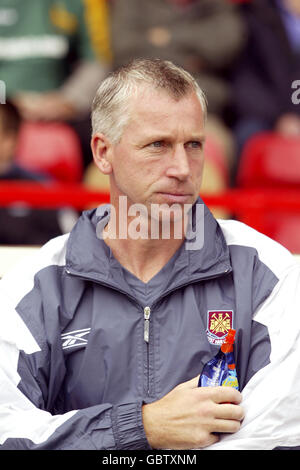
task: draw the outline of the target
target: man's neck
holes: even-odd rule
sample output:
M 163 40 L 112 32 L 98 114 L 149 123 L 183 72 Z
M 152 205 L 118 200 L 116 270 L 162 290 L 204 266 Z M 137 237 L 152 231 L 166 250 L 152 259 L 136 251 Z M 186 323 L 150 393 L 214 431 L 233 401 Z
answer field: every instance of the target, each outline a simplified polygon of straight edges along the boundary
M 185 240 L 185 235 L 188 218 L 180 211 L 172 215 L 172 211 L 166 211 L 161 217 L 152 211 L 152 206 L 148 206 L 140 204 L 136 207 L 138 215 L 134 216 L 129 214 L 137 213 L 133 210 L 135 205 L 129 202 L 127 198 L 111 191 L 111 206 L 110 219 L 103 231 L 103 238 L 105 242 L 110 248 L 114 256 L 121 265 L 143 282 L 146 283 L 156 275 L 168 262 L 180 247 Z
M 146 283 L 152 279 L 168 262 L 183 243 L 183 239 L 158 239 L 154 240 L 148 239 L 144 240 L 142 239 L 134 240 L 129 238 L 123 239 L 104 237 L 104 241 L 110 248 L 114 256 L 124 268 L 125 268 L 143 282 Z

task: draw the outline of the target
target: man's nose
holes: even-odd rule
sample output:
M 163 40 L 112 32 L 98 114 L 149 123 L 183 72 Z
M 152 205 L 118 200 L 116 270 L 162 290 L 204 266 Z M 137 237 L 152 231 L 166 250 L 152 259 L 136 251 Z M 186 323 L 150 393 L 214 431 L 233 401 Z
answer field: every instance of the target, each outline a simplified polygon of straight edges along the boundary
M 180 180 L 186 180 L 190 173 L 190 167 L 188 157 L 186 150 L 183 145 L 181 146 L 177 146 L 172 153 L 170 157 L 169 163 L 167 171 L 167 176 L 176 178 Z

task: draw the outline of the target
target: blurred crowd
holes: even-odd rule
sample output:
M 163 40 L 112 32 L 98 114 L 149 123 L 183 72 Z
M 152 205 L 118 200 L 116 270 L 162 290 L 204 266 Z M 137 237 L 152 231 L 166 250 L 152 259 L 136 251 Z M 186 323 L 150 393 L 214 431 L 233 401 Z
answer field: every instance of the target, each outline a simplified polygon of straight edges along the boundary
M 207 138 L 202 192 L 206 194 L 217 193 L 240 184 L 240 177 L 247 149 L 262 134 L 271 142 L 290 139 L 300 148 L 300 103 L 292 97 L 298 80 L 300 89 L 300 0 L 25 0 L 0 0 L 0 79 L 6 86 L 6 104 L 0 104 L 0 179 L 36 180 L 44 184 L 54 181 L 80 182 L 93 189 L 108 189 L 108 180 L 94 168 L 90 146 L 90 106 L 97 87 L 110 71 L 136 57 L 157 57 L 170 60 L 182 66 L 193 74 L 206 94 L 208 102 Z M 0 244 L 40 244 L 52 237 L 69 230 L 78 215 L 69 209 L 43 211 L 14 206 L 0 209 Z M 226 213 L 215 213 L 226 218 Z M 282 164 L 286 164 L 283 153 Z

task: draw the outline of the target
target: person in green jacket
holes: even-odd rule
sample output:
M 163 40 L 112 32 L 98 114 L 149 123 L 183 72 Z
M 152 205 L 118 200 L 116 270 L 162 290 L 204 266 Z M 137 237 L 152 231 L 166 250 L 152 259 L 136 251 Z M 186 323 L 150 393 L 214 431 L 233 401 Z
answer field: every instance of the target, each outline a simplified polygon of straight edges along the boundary
M 68 119 L 79 113 L 86 112 L 89 108 L 96 88 L 109 69 L 111 60 L 111 52 L 109 40 L 108 13 L 106 0 L 26 0 L 0 0 L 0 78 L 6 85 L 6 94 L 15 100 L 26 118 L 41 119 Z
M 110 69 L 111 53 L 108 18 L 107 0 L 25 0 L 0 0 L 0 80 L 5 84 L 7 97 L 16 104 L 24 119 L 35 120 L 84 121 L 88 115 L 92 99 L 99 84 Z

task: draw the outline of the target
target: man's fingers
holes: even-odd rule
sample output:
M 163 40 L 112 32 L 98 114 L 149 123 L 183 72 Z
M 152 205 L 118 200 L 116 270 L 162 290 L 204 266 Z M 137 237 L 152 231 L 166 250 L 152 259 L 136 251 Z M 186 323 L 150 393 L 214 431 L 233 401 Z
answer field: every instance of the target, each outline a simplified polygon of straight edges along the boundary
M 241 423 L 239 420 L 225 419 L 216 419 L 214 422 L 213 428 L 213 432 L 222 433 L 235 433 L 240 430 Z
M 214 402 L 219 404 L 223 403 L 227 403 L 240 404 L 242 401 L 242 397 L 241 393 L 237 390 L 233 388 L 229 387 L 222 386 L 218 387 L 209 387 L 212 392 Z
M 198 383 L 199 381 L 200 375 L 199 375 L 188 381 L 184 382 L 180 384 L 175 388 L 180 389 L 198 389 L 201 396 L 208 395 L 214 402 L 219 404 L 224 403 L 240 404 L 242 400 L 242 396 L 240 392 L 234 388 L 222 386 L 214 387 L 198 387 Z
M 219 404 L 217 408 L 216 409 L 216 413 L 215 417 L 218 419 L 233 420 L 241 421 L 244 417 L 244 411 L 242 407 L 238 405 L 232 404 Z
M 217 441 L 218 437 L 215 433 L 234 433 L 240 429 L 240 421 L 244 416 L 242 408 L 239 404 L 242 398 L 238 391 L 229 387 L 198 387 L 199 376 L 178 385 L 158 401 L 143 406 L 143 422 L 147 438 L 152 448 L 172 448 L 177 449 L 202 448 L 212 444 Z

